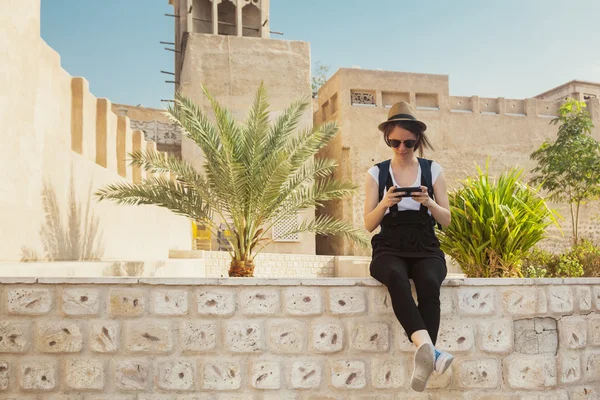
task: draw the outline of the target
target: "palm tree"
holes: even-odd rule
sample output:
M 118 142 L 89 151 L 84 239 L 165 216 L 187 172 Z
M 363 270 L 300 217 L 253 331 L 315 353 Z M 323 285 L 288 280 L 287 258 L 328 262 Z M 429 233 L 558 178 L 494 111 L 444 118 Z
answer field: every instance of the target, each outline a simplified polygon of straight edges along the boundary
M 181 127 L 183 132 L 199 146 L 204 156 L 202 171 L 198 171 L 190 164 L 171 155 L 165 157 L 155 152 L 135 152 L 130 155 L 133 165 L 155 174 L 169 173 L 176 179 L 169 179 L 157 174 L 141 183 L 120 182 L 109 185 L 95 194 L 101 200 L 110 199 L 119 204 L 139 205 L 144 204 L 158 205 L 205 225 L 215 234 L 219 229 L 219 218 L 233 234 L 229 237 L 231 262 L 228 276 L 253 276 L 255 256 L 275 239 L 265 236 L 277 222 L 293 216 L 301 209 L 322 206 L 322 202 L 338 199 L 353 193 L 358 187 L 352 183 L 335 180 L 332 175 L 337 165 L 335 160 L 314 157 L 339 131 L 334 123 L 326 123 L 319 127 L 298 131 L 298 122 L 310 103 L 306 101 L 295 101 L 274 121 L 270 121 L 266 91 L 261 83 L 246 121 L 240 124 L 204 87 L 204 93 L 212 107 L 216 122 L 212 123 L 199 106 L 181 94 L 176 95 L 175 104 L 168 109 L 171 119 Z M 369 243 L 365 233 L 351 224 L 326 215 L 322 215 L 310 221 L 301 221 L 280 237 L 305 232 L 326 235 L 341 235 L 362 245 Z

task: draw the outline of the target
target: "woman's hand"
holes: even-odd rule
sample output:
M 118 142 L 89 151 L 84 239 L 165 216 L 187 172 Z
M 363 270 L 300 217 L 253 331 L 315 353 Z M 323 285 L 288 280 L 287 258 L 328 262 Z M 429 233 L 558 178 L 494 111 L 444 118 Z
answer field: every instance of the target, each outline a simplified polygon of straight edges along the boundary
M 395 186 L 392 186 L 386 193 L 383 198 L 379 204 L 382 207 L 386 208 L 386 209 L 391 207 L 398 203 L 402 200 L 401 196 L 405 194 L 405 192 L 399 192 L 393 193 L 396 188 Z
M 412 199 L 420 203 L 426 207 L 430 207 L 432 205 L 433 201 L 433 200 L 429 195 L 427 191 L 427 187 L 423 186 L 420 186 L 421 190 L 420 194 L 419 192 L 415 193 L 412 195 Z

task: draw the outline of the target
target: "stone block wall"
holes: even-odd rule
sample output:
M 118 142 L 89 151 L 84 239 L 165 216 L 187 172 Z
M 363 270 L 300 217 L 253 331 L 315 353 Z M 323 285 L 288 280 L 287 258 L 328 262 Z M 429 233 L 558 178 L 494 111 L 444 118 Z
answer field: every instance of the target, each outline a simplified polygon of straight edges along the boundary
M 416 393 L 408 389 L 414 348 L 395 319 L 387 291 L 372 279 L 237 279 L 51 278 L 27 279 L 3 278 L 0 300 L 0 399 L 111 400 L 249 400 L 278 399 L 311 400 L 490 399 L 600 399 L 600 279 L 544 280 L 480 279 L 448 280 L 442 289 L 442 321 L 438 346 L 455 354 L 455 363 L 444 376 L 434 375 L 426 393 Z
M 302 255 L 290 254 L 260 253 L 256 256 L 255 263 L 256 267 L 254 276 L 258 278 L 302 278 L 335 277 L 335 256 Z M 206 268 L 206 276 L 219 278 L 228 276 L 228 271 L 230 266 L 231 258 L 228 252 L 222 251 L 206 251 L 204 254 L 204 260 Z

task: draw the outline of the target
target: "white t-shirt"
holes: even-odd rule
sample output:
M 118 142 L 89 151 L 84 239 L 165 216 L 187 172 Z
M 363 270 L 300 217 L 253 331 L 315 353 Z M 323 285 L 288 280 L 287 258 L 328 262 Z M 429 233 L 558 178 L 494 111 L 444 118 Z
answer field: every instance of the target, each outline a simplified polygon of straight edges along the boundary
M 398 211 L 411 210 L 419 210 L 421 204 L 409 197 L 404 197 L 398 204 Z M 434 161 L 431 163 L 432 185 L 435 184 L 437 178 L 442 170 L 441 165 Z M 377 184 L 379 184 L 379 168 L 376 166 L 372 166 L 368 171 L 369 175 L 374 179 Z M 421 186 L 421 168 L 419 163 L 417 177 L 413 185 L 409 186 Z M 393 185 L 400 186 L 396 182 L 393 176 L 392 167 L 390 163 L 390 169 L 389 173 L 392 180 Z M 382 191 L 383 196 L 385 193 L 385 187 Z M 388 208 L 385 213 L 387 214 L 390 210 Z

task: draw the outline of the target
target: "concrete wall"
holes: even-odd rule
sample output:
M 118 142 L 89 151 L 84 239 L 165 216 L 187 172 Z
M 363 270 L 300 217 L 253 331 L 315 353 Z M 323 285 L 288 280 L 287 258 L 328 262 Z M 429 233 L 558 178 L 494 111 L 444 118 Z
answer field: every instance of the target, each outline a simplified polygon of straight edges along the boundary
M 467 399 L 599 399 L 600 393 L 600 279 L 551 280 L 473 279 L 447 281 L 442 288 L 442 318 L 438 346 L 456 356 L 453 366 L 442 376 L 434 374 L 425 393 L 417 394 L 409 389 L 414 349 L 394 316 L 386 290 L 371 279 L 270 280 L 260 279 L 155 279 L 133 278 L 59 279 L 55 278 L 17 279 L 2 278 L 0 346 L 0 392 L 3 399 L 170 400 L 212 399 L 226 400 L 277 399 L 297 400 L 320 399 L 342 400 Z
M 155 207 L 135 207 L 117 206 L 107 202 L 98 204 L 89 194 L 108 184 L 127 179 L 141 179 L 141 174 L 125 164 L 125 152 L 137 147 L 145 146 L 139 134 L 130 130 L 128 118 L 118 117 L 110 111 L 110 101 L 96 98 L 89 92 L 87 82 L 81 78 L 74 78 L 61 68 L 59 55 L 40 38 L 40 0 L 10 1 L 3 3 L 0 24 L 3 28 L 0 38 L 0 64 L 3 72 L 0 77 L 0 120 L 3 131 L 0 152 L 0 169 L 4 172 L 0 181 L 3 189 L 0 195 L 0 260 L 18 260 L 26 253 L 36 252 L 41 257 L 44 252 L 40 238 L 40 230 L 59 232 L 62 237 L 53 246 L 66 248 L 66 238 L 80 228 L 84 232 L 87 225 L 88 239 L 94 240 L 104 259 L 126 259 L 167 258 L 169 249 L 189 249 L 191 245 L 190 225 L 187 220 Z M 42 194 L 45 187 L 48 200 L 54 195 L 58 203 L 44 206 Z M 71 194 L 79 209 L 78 214 L 68 209 Z M 87 223 L 94 222 L 94 216 L 98 222 L 96 233 Z M 59 253 L 69 259 L 71 252 L 67 249 Z M 91 213 L 85 213 L 87 203 Z
M 307 101 L 311 99 L 310 70 L 310 51 L 309 44 L 305 42 L 204 34 L 191 32 L 188 36 L 178 90 L 198 103 L 212 117 L 209 105 L 202 91 L 201 85 L 205 85 L 221 104 L 229 109 L 239 121 L 244 121 L 261 81 L 266 85 L 273 119 L 294 100 L 305 97 Z M 265 248 L 268 253 L 315 254 L 315 235 L 308 233 L 301 233 L 298 242 L 276 242 Z M 182 157 L 190 162 L 198 169 L 202 169 L 203 157 L 201 151 L 190 139 L 183 137 L 182 142 Z M 308 127 L 312 125 L 312 111 L 310 106 L 300 123 L 300 127 Z M 313 219 L 315 210 L 302 210 L 299 214 L 300 219 Z
M 556 138 L 557 127 L 549 124 L 560 104 L 555 102 L 535 99 L 511 99 L 449 96 L 448 76 L 353 69 L 340 69 L 320 90 L 318 98 L 319 108 L 315 113 L 314 119 L 317 124 L 327 120 L 337 120 L 341 125 L 341 134 L 322 154 L 336 158 L 342 164 L 339 173 L 356 182 L 363 184 L 368 169 L 376 163 L 392 156 L 391 150 L 386 146 L 376 125 L 387 119 L 388 107 L 395 102 L 402 100 L 408 101 L 416 108 L 417 116 L 428 125 L 427 133 L 436 151 L 426 151 L 425 157 L 435 159 L 444 169 L 450 189 L 459 187 L 459 180 L 476 172 L 475 163 L 483 167 L 489 157 L 490 174 L 495 175 L 516 165 L 529 171 L 534 165 L 528 156 L 547 138 Z M 340 210 L 346 220 L 352 221 L 358 226 L 363 226 L 364 188 L 353 198 L 351 207 L 340 201 L 327 206 L 331 209 Z M 367 254 L 343 239 L 326 238 L 319 246 L 318 254 Z M 600 238 L 600 228 L 591 218 L 600 211 L 596 203 L 582 207 L 580 222 L 580 232 L 582 236 Z M 595 138 L 600 140 L 600 100 L 594 99 L 587 103 L 596 127 L 592 133 Z M 375 105 L 351 105 L 351 96 L 353 92 L 372 93 Z M 561 247 L 568 243 L 568 239 L 562 237 L 556 228 L 551 227 L 548 231 L 552 237 L 544 244 Z M 569 237 L 570 221 L 568 209 L 563 205 L 555 205 L 565 218 L 561 225 Z

